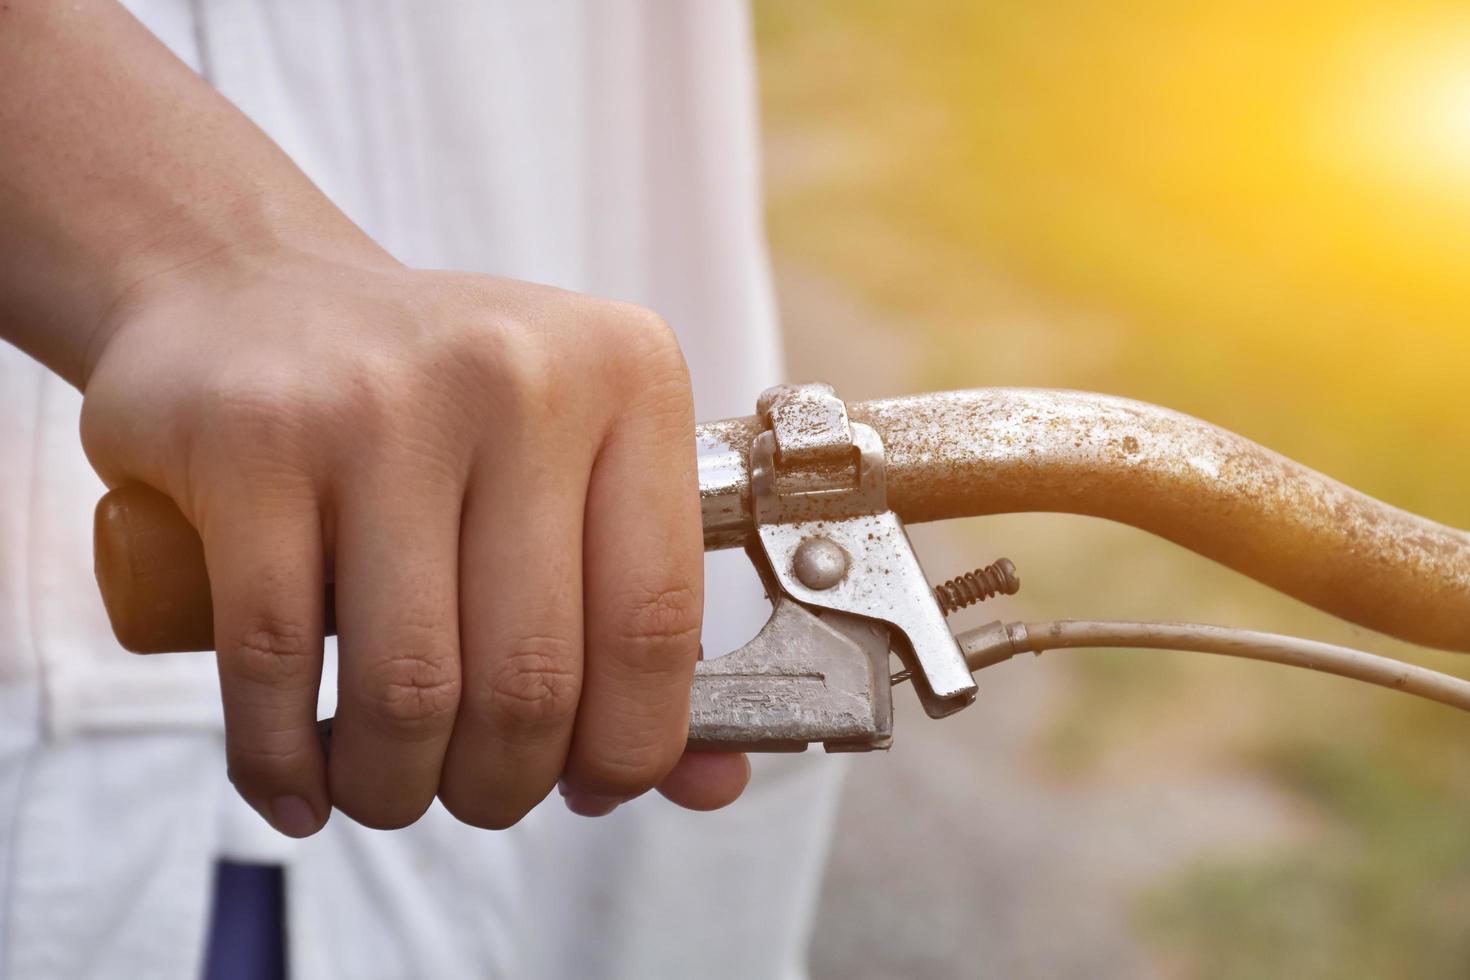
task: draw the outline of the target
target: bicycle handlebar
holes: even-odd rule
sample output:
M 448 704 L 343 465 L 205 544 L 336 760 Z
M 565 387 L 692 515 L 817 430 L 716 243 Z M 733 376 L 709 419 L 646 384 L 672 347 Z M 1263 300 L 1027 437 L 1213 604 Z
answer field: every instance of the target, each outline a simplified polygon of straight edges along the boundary
M 1076 391 L 991 388 L 850 404 L 851 418 L 874 427 L 885 447 L 889 506 L 907 523 L 1015 512 L 1060 512 L 1110 519 L 1154 533 L 1343 619 L 1419 644 L 1470 653 L 1470 535 L 1384 504 L 1226 430 L 1168 409 L 1125 399 Z M 125 648 L 138 652 L 212 648 L 208 581 L 198 537 L 166 498 L 144 487 L 113 489 L 98 505 L 95 542 L 98 580 L 115 632 Z M 749 448 L 763 424 L 754 416 L 703 424 L 696 429 L 706 550 L 743 545 L 751 534 Z

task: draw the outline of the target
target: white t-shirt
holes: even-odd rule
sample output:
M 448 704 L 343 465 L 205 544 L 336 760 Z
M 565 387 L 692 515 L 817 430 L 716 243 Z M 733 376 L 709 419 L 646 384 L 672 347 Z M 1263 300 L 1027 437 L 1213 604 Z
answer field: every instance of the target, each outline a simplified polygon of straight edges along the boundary
M 225 783 L 217 681 L 210 656 L 131 657 L 114 644 L 91 575 L 90 515 L 104 489 L 85 462 L 76 433 L 81 396 L 16 350 L 0 345 L 0 921 L 0 974 L 12 978 L 197 978 L 201 960 L 212 868 L 220 855 L 285 863 L 292 977 L 799 977 L 841 769 L 824 755 L 759 759 L 748 796 L 721 814 L 686 814 L 652 794 L 599 821 L 573 817 L 552 799 L 507 833 L 463 827 L 437 806 L 407 831 L 372 832 L 336 814 L 320 834 L 302 843 L 275 836 Z M 357 0 L 131 0 L 141 19 L 271 135 L 349 216 L 406 263 L 519 277 L 652 306 L 674 325 L 690 364 L 700 419 L 751 413 L 758 391 L 779 379 L 778 343 L 762 236 L 748 15 L 740 2 Z M 745 642 L 769 612 L 741 555 L 711 555 L 705 644 L 711 651 Z M 330 649 L 321 710 L 331 712 L 335 651 Z

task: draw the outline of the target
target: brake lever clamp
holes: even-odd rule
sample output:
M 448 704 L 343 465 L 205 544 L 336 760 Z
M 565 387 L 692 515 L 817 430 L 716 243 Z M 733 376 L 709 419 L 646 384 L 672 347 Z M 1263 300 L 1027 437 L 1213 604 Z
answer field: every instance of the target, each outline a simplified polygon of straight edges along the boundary
M 690 746 L 696 748 L 766 751 L 798 750 L 819 741 L 830 751 L 864 751 L 889 747 L 892 736 L 892 697 L 887 655 L 896 653 L 911 674 L 926 713 L 937 719 L 972 704 L 977 685 L 898 516 L 888 506 L 883 442 L 872 427 L 849 421 L 846 405 L 827 384 L 780 385 L 761 394 L 757 412 L 766 427 L 757 434 L 750 449 L 752 538 L 746 548 L 774 605 L 771 619 L 753 640 L 733 653 L 697 664 L 691 702 Z

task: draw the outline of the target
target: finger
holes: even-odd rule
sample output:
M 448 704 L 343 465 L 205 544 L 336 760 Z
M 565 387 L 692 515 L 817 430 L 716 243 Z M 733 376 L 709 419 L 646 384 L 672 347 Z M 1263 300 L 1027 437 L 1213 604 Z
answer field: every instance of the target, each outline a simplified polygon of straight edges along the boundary
M 582 696 L 565 780 L 569 798 L 628 799 L 654 786 L 672 769 L 686 743 L 690 692 L 702 611 L 703 550 L 693 438 L 693 413 L 686 384 L 667 384 L 649 393 L 617 421 L 602 446 L 589 483 L 584 550 L 585 663 Z
M 330 812 L 324 759 L 316 731 L 316 707 L 322 659 L 323 571 L 321 522 L 313 495 L 307 489 L 299 493 L 252 492 L 204 510 L 200 522 L 213 600 L 215 632 L 230 778 L 242 796 L 278 830 L 292 837 L 309 836 L 322 826 Z
M 751 772 L 748 758 L 742 753 L 718 753 L 686 751 L 672 770 L 658 785 L 657 790 L 669 800 L 684 808 L 699 811 L 710 811 L 729 805 L 741 795 L 749 781 Z
M 434 799 L 460 693 L 457 609 L 458 534 L 462 480 L 448 478 L 439 467 L 417 468 L 408 463 L 380 465 L 338 492 L 335 602 L 339 640 L 339 692 L 328 771 L 333 804 L 355 820 L 374 828 L 397 828 L 415 821 Z
M 582 519 L 588 467 L 587 450 L 541 445 L 539 453 L 501 451 L 478 469 L 467 496 L 460 543 L 461 567 L 460 598 L 463 692 L 440 787 L 440 798 L 453 815 L 470 824 L 495 830 L 511 826 L 548 794 L 564 766 L 576 714 L 582 671 Z

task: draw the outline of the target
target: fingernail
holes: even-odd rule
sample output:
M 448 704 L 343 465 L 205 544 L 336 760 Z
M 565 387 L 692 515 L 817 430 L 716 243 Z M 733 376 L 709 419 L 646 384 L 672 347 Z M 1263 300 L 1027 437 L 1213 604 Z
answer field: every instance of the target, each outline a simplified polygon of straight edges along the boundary
M 303 838 L 315 833 L 319 826 L 319 821 L 309 804 L 302 797 L 291 795 L 273 798 L 270 805 L 270 822 L 281 833 L 294 838 Z
M 612 813 L 622 802 L 617 798 L 592 794 L 570 793 L 563 795 L 565 805 L 572 812 L 583 817 L 600 817 Z

